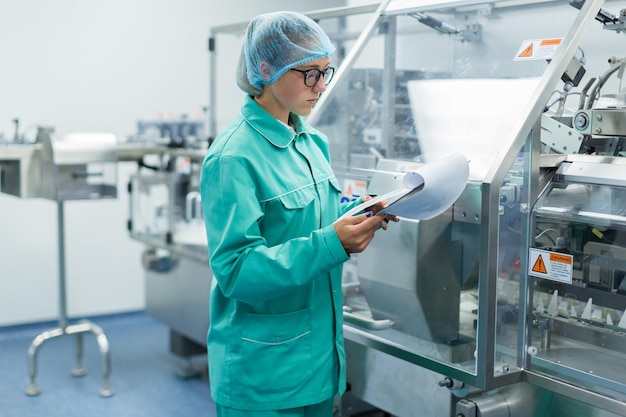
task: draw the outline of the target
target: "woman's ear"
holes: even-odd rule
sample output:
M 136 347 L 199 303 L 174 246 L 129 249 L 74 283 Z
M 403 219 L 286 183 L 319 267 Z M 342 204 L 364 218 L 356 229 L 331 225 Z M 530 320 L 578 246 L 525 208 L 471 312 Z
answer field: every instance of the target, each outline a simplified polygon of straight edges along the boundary
M 269 81 L 270 80 L 272 75 L 271 72 L 271 67 L 267 62 L 263 61 L 260 66 L 260 73 L 262 77 L 265 81 Z

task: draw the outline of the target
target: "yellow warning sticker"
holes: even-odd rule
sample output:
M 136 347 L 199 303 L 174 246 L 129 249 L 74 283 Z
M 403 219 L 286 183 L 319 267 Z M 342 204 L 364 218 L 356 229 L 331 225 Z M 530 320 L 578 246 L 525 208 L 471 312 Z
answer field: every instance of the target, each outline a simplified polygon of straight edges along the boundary
M 528 273 L 533 276 L 560 282 L 568 283 L 572 284 L 573 255 L 558 253 L 534 248 L 530 248 L 528 262 L 529 268 Z
M 530 60 L 546 60 L 551 59 L 555 51 L 562 42 L 562 38 L 553 38 L 549 39 L 543 39 L 527 40 L 523 41 L 514 58 L 513 61 Z

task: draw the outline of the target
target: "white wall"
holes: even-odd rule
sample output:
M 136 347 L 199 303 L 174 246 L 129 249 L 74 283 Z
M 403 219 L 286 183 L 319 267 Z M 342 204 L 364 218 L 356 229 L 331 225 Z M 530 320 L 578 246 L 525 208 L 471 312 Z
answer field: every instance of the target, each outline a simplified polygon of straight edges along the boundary
M 111 0 L 104 2 L 73 0 L 5 0 L 0 3 L 0 132 L 10 139 L 14 132 L 12 119 L 20 118 L 20 131 L 32 140 L 37 124 L 53 125 L 57 134 L 84 131 L 110 131 L 123 138 L 134 133 L 136 120 L 154 118 L 160 113 L 175 116 L 199 111 L 208 104 L 208 63 L 207 40 L 210 27 L 245 21 L 259 13 L 283 9 L 305 11 L 308 3 L 285 0 L 233 0 L 218 3 L 212 0 Z M 124 162 L 120 167 L 119 199 L 104 201 L 73 201 L 65 204 L 68 313 L 72 317 L 140 310 L 145 307 L 143 273 L 140 261 L 143 246 L 127 237 L 126 226 L 128 202 L 124 186 L 135 166 Z M 56 215 L 56 203 L 47 200 L 21 199 L 0 193 L 0 326 L 56 319 L 58 312 L 58 277 Z M 314 9 L 344 5 L 344 0 L 317 0 Z

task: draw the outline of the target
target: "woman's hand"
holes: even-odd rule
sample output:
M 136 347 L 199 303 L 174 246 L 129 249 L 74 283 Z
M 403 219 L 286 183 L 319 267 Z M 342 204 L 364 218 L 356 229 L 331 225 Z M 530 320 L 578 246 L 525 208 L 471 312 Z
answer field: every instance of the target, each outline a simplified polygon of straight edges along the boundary
M 383 200 L 368 208 L 375 215 L 383 211 L 388 205 L 388 200 Z M 383 230 L 387 230 L 388 224 L 389 221 L 398 222 L 400 217 L 394 215 L 384 214 L 384 220 L 381 226 Z M 366 195 L 361 198 L 362 202 L 366 202 L 374 198 L 374 196 Z
M 366 213 L 350 217 L 346 217 L 338 220 L 334 223 L 335 230 L 344 248 L 348 254 L 363 252 L 367 247 L 373 238 L 376 231 L 380 228 L 387 230 L 389 220 L 396 222 L 400 219 L 396 216 L 383 214 L 382 211 L 387 205 L 387 200 L 378 203 L 370 207 Z M 363 202 L 369 201 L 373 197 L 369 196 L 362 197 Z
M 384 215 L 373 215 L 373 213 L 368 211 L 367 213 L 350 217 L 341 218 L 334 223 L 335 230 L 344 248 L 348 254 L 355 253 L 359 253 L 365 250 L 373 238 L 377 229 L 381 227 L 385 221 Z

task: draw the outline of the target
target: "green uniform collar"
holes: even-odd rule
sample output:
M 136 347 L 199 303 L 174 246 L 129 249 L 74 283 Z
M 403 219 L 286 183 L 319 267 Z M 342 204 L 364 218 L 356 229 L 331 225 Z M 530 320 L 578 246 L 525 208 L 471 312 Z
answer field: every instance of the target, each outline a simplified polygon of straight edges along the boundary
M 250 96 L 247 95 L 241 108 L 241 114 L 251 127 L 258 131 L 265 139 L 278 148 L 285 148 L 302 133 L 310 133 L 313 129 L 305 124 L 300 116 L 293 113 L 289 114 L 295 130 L 295 134 L 285 125 L 270 114 L 262 107 Z

